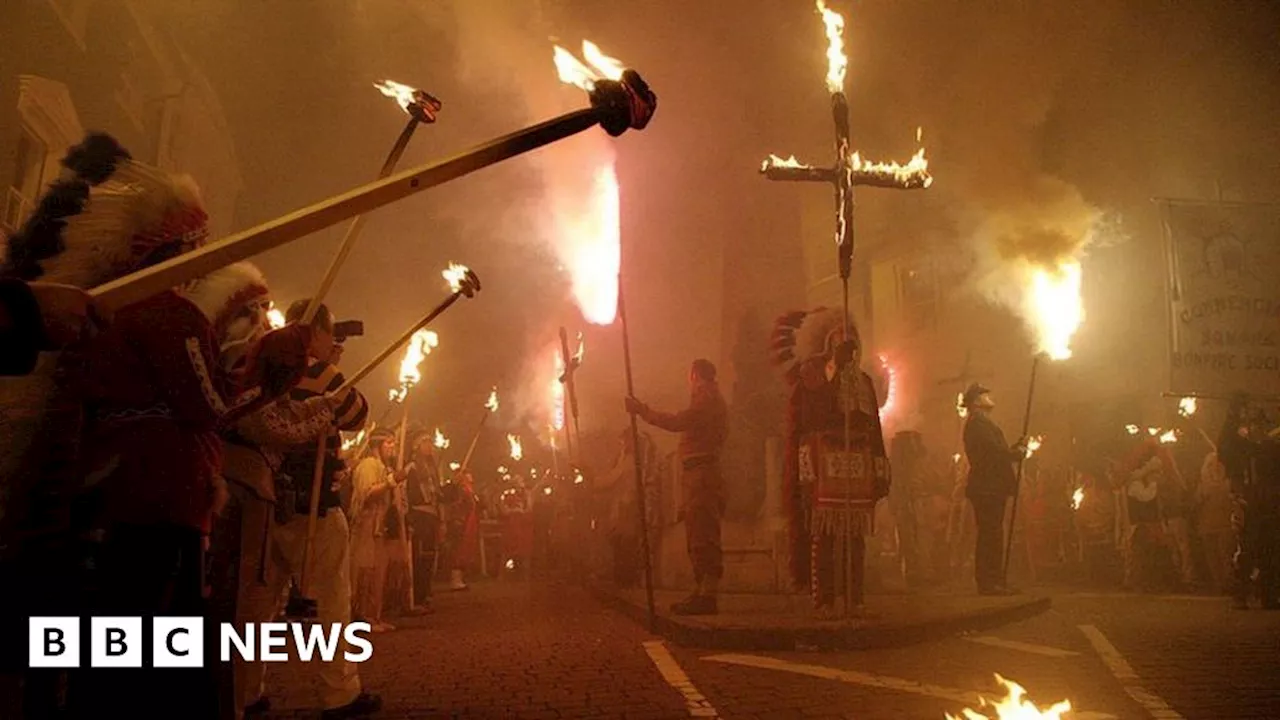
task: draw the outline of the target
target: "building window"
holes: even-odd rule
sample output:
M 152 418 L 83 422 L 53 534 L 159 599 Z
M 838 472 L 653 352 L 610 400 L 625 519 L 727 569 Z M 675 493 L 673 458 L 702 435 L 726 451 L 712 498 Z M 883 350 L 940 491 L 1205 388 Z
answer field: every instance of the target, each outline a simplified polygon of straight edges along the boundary
M 900 302 L 903 318 L 910 330 L 915 331 L 936 327 L 938 300 L 937 271 L 932 263 L 924 263 L 912 267 L 904 268 L 900 274 Z
M 16 153 L 17 162 L 15 174 L 5 196 L 3 221 L 7 231 L 11 233 L 16 232 L 30 214 L 39 196 L 48 155 L 48 148 L 25 124 L 20 130 Z

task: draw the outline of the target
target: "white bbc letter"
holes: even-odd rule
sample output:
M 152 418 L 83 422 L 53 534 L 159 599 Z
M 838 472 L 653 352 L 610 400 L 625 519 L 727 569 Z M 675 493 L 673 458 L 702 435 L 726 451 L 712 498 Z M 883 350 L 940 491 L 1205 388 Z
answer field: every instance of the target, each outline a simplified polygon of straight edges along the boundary
M 231 645 L 234 644 L 241 659 L 247 662 L 253 662 L 255 653 L 254 636 L 254 623 L 246 623 L 244 636 L 242 637 L 237 633 L 234 625 L 225 622 L 220 628 L 221 662 L 231 662 Z
M 138 668 L 142 667 L 142 617 L 93 617 L 91 621 L 91 667 L 127 667 Z
M 80 644 L 79 639 L 80 619 L 76 617 L 30 617 L 29 622 L 29 668 L 78 668 L 80 660 Z
M 155 617 L 153 621 L 153 666 L 159 668 L 188 667 L 204 667 L 204 649 L 203 640 L 204 620 L 199 617 Z
M 285 647 L 288 639 L 283 634 L 288 632 L 288 625 L 284 623 L 265 623 L 260 625 L 261 646 L 259 659 L 263 662 L 283 662 L 288 660 L 288 653 L 275 651 L 271 648 Z
M 371 633 L 371 625 L 366 622 L 355 622 L 347 625 L 344 631 L 344 638 L 349 645 L 361 648 L 361 653 L 354 653 L 350 651 L 344 651 L 344 657 L 346 661 L 356 663 L 363 663 L 371 658 L 373 647 L 370 640 L 356 634 L 362 632 L 366 634 Z
M 300 623 L 291 623 L 295 644 L 300 661 L 310 662 L 317 645 L 319 649 L 321 660 L 325 662 L 332 662 L 334 658 L 341 635 L 340 623 L 331 623 L 327 635 L 319 623 L 311 624 L 304 637 L 304 625 Z

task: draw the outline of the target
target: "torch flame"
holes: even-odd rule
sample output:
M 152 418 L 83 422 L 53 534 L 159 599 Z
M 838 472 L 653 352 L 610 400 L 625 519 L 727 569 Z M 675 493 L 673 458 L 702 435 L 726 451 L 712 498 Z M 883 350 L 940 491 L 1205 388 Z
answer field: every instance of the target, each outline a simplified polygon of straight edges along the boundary
M 1154 437 L 1160 434 L 1161 430 L 1158 428 L 1152 427 L 1148 427 L 1147 430 L 1148 435 Z
M 415 103 L 415 94 L 418 89 L 390 80 L 383 80 L 382 82 L 374 83 L 374 87 L 378 89 L 384 96 L 394 98 L 404 111 L 408 113 L 410 107 Z
M 1197 399 L 1194 397 L 1184 397 L 1180 399 L 1178 411 L 1181 417 L 1188 418 L 1194 415 L 1197 411 Z
M 1027 441 L 1025 457 L 1028 458 L 1032 457 L 1037 450 L 1041 447 L 1043 439 L 1042 436 L 1037 435 L 1029 437 Z
M 442 432 L 439 428 L 436 428 L 434 432 L 434 447 L 441 449 L 446 449 L 450 447 L 450 441 Z
M 495 386 L 492 390 L 484 406 L 491 412 L 497 412 L 499 405 L 498 397 Z
M 968 413 L 968 409 L 964 403 L 964 392 L 957 393 L 956 407 L 957 415 L 962 419 L 967 417 Z
M 449 468 L 455 472 L 461 468 L 461 464 L 455 461 L 449 463 Z
M 955 464 L 959 464 L 962 456 L 961 453 L 956 453 L 954 454 L 953 455 L 953 461 Z
M 451 262 L 446 270 L 442 274 L 448 283 L 452 292 L 459 292 L 463 281 L 469 270 L 466 266 Z
M 421 329 L 414 333 L 412 337 L 401 362 L 399 378 L 401 394 L 399 399 L 403 402 L 404 394 L 421 380 L 421 374 L 419 368 L 423 360 L 438 344 L 438 335 L 432 331 Z
M 1079 510 L 1085 496 L 1084 488 L 1076 488 L 1072 495 L 1072 510 Z
M 1025 698 L 1026 692 L 1023 687 L 996 674 L 997 681 L 1007 689 L 1006 698 L 993 702 L 982 697 L 980 707 L 992 707 L 996 712 L 996 717 L 992 717 L 969 708 L 962 709 L 960 717 L 946 713 L 946 720 L 1063 720 L 1065 713 L 1071 712 L 1072 706 L 1069 700 L 1062 700 L 1048 708 L 1042 710 Z
M 1162 444 L 1169 444 L 1178 442 L 1179 439 L 1177 429 L 1171 429 L 1159 435 L 1159 442 Z
M 510 448 L 510 457 L 514 460 L 518 461 L 522 459 L 523 455 L 522 444 L 520 439 L 517 435 L 509 434 L 508 433 L 507 438 Z
M 551 380 L 552 396 L 552 445 L 554 449 L 554 432 L 562 430 L 565 425 L 565 384 L 559 381 L 566 371 L 564 362 L 558 350 L 554 353 L 555 361 L 555 374 Z
M 1140 430 L 1139 426 L 1133 424 L 1125 425 L 1126 432 L 1130 435 L 1135 435 L 1139 434 Z
M 341 448 L 342 452 L 346 452 L 362 443 L 365 436 L 365 431 L 361 430 L 354 436 L 343 441 Z
M 560 81 L 578 87 L 588 92 L 594 91 L 595 83 L 603 79 L 619 81 L 625 69 L 620 61 L 606 55 L 592 42 L 584 40 L 582 48 L 586 64 L 579 60 L 569 51 L 558 45 L 554 46 L 554 60 Z
M 510 471 L 509 470 L 505 465 L 500 465 L 497 469 L 497 471 L 501 474 L 506 474 Z
M 882 419 L 892 417 L 893 413 L 896 408 L 897 397 L 898 393 L 897 382 L 897 373 L 884 354 L 880 354 L 879 359 L 883 371 L 887 377 L 887 385 L 888 385 L 883 403 L 880 409 L 880 414 Z
M 1041 267 L 1035 268 L 1031 280 L 1031 291 L 1028 300 L 1034 321 L 1039 349 L 1055 361 L 1071 358 L 1070 342 L 1083 320 L 1083 305 L 1081 295 L 1082 266 L 1078 261 L 1067 261 L 1059 264 L 1054 272 Z
M 574 484 L 577 485 L 584 483 L 584 478 L 580 470 L 574 467 Z
M 278 329 L 284 327 L 287 322 L 283 313 L 275 307 L 274 302 L 269 305 L 267 312 L 267 319 L 269 324 L 272 329 Z
M 828 45 L 826 53 L 828 62 L 828 69 L 826 79 L 828 90 L 832 93 L 838 93 L 843 91 L 848 62 L 844 50 L 843 36 L 845 21 L 841 15 L 827 8 L 823 0 L 817 0 L 816 7 L 821 15 L 825 26 Z

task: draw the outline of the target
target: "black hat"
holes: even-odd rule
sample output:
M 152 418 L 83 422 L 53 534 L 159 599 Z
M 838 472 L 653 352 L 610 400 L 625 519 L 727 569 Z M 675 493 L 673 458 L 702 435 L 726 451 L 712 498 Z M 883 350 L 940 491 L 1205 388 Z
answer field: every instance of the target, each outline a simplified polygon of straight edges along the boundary
M 981 395 L 989 393 L 989 389 L 979 383 L 975 382 L 970 385 L 964 392 L 962 398 L 962 405 L 967 408 L 973 407 L 974 404 Z

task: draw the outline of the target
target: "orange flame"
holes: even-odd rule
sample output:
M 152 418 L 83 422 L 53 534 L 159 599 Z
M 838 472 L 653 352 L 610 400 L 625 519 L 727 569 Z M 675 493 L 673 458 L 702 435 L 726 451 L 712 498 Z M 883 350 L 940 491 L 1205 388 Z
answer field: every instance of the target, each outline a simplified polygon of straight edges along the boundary
M 451 262 L 446 270 L 442 274 L 448 283 L 452 292 L 459 292 L 463 281 L 469 271 L 468 267 L 455 263 Z
M 374 83 L 374 87 L 378 89 L 384 96 L 394 98 L 403 110 L 408 114 L 409 108 L 414 102 L 414 94 L 418 89 L 390 80 L 383 80 L 382 82 Z
M 850 161 L 855 183 L 890 182 L 903 187 L 918 187 L 927 188 L 932 185 L 933 178 L 928 171 L 928 163 L 924 148 L 920 148 L 906 164 L 895 162 L 874 162 L 864 159 L 856 152 L 851 156 Z
M 1046 709 L 1042 710 L 1025 698 L 1026 692 L 1023 687 L 996 674 L 997 681 L 1006 688 L 1007 694 L 1005 698 L 992 702 L 982 697 L 980 707 L 992 707 L 996 712 L 995 718 L 969 708 L 962 709 L 960 717 L 946 713 L 946 720 L 1063 720 L 1065 714 L 1073 710 L 1069 700 L 1063 700 Z
M 555 373 L 551 380 L 552 392 L 552 427 L 554 431 L 561 431 L 565 425 L 565 385 L 558 380 L 564 373 L 566 369 L 565 364 L 559 352 L 557 350 L 554 354 L 555 360 Z M 554 448 L 554 433 L 551 440 Z
M 769 158 L 762 163 L 761 171 L 765 171 L 771 168 L 785 168 L 812 169 L 813 166 L 802 163 L 793 154 L 785 160 L 775 154 L 770 154 Z
M 831 93 L 838 93 L 843 91 L 848 62 L 844 50 L 843 34 L 845 25 L 843 16 L 827 8 L 823 0 L 816 0 L 816 8 L 822 16 L 828 42 L 826 54 L 828 63 L 826 82 L 828 89 Z
M 625 69 L 619 60 L 606 55 L 592 42 L 584 40 L 582 47 L 586 63 L 579 60 L 571 53 L 559 45 L 554 46 L 554 60 L 560 80 L 589 92 L 594 89 L 595 83 L 603 79 L 619 80 Z
M 275 307 L 274 302 L 270 302 L 267 312 L 267 319 L 269 324 L 272 329 L 278 329 L 284 327 L 287 322 L 283 313 Z
M 450 441 L 442 432 L 439 428 L 436 428 L 434 432 L 434 447 L 441 449 L 446 449 L 450 447 Z
M 421 379 L 420 366 L 423 360 L 438 344 L 438 335 L 432 331 L 423 329 L 416 332 L 411 339 L 401 362 L 399 378 L 400 384 L 398 401 L 402 401 L 410 388 L 417 384 Z M 396 400 L 396 391 L 392 390 L 392 399 Z
M 490 395 L 485 403 L 485 407 L 491 412 L 497 412 L 499 405 L 498 397 L 495 386 L 491 391 Z
M 522 459 L 523 453 L 522 444 L 520 439 L 517 435 L 509 434 L 508 433 L 507 438 L 510 450 L 510 457 L 514 460 L 518 461 Z

